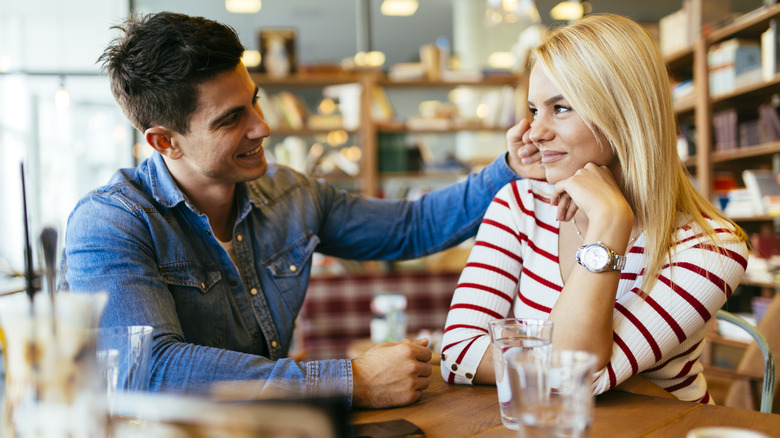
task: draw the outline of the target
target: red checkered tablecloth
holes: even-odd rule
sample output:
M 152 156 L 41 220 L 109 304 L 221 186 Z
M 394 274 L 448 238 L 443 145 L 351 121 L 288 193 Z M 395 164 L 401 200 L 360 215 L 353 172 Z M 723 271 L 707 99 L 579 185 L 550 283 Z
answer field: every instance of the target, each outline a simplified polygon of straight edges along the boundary
M 298 321 L 296 339 L 299 344 L 294 349 L 305 351 L 305 360 L 313 360 L 346 357 L 346 348 L 353 341 L 370 337 L 370 322 L 372 318 L 370 304 L 374 295 L 381 293 L 399 293 L 407 296 L 408 304 L 406 311 L 408 319 L 407 334 L 414 337 L 422 329 L 443 330 L 449 305 L 460 273 L 386 273 L 336 277 L 312 277 Z

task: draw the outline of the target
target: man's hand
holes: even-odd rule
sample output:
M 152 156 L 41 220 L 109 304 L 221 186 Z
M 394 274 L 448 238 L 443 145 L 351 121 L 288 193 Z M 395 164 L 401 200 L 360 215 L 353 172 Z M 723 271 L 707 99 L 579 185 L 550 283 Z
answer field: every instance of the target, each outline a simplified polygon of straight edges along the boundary
M 427 348 L 428 339 L 413 340 L 406 339 L 378 344 L 357 358 L 352 361 L 353 375 L 353 403 L 354 407 L 371 408 L 384 408 L 408 405 L 418 400 L 421 396 L 422 391 L 428 387 L 432 369 L 429 363 L 433 353 Z
M 536 146 L 530 141 L 529 136 L 530 128 L 531 124 L 528 120 L 524 119 L 508 130 L 506 136 L 507 140 L 509 161 L 508 163 L 511 169 L 520 176 L 524 178 L 545 179 L 545 175 L 544 168 L 540 165 L 541 155 Z

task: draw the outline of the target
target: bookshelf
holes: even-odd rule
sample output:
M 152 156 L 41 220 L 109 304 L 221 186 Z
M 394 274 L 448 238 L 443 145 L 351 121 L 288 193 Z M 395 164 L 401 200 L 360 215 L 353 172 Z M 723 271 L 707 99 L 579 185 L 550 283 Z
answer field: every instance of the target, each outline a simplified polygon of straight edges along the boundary
M 710 92 L 710 74 L 708 60 L 709 50 L 718 44 L 733 38 L 760 41 L 762 33 L 768 30 L 772 20 L 780 20 L 780 3 L 762 7 L 737 17 L 726 23 L 710 29 L 705 26 L 689 45 L 664 54 L 673 80 L 677 82 L 693 80 L 693 93 L 675 101 L 674 107 L 680 126 L 692 126 L 695 131 L 696 153 L 684 161 L 705 197 L 712 200 L 715 195 L 715 175 L 720 172 L 732 172 L 740 178 L 743 169 L 772 169 L 777 171 L 780 160 L 780 138 L 749 146 L 739 146 L 723 150 L 716 150 L 716 116 L 723 111 L 736 110 L 738 122 L 743 122 L 758 117 L 758 107 L 763 104 L 772 103 L 777 106 L 777 97 L 780 93 L 780 74 L 737 85 L 731 90 L 715 95 Z M 718 333 L 714 325 L 708 336 L 707 352 L 702 355 L 705 363 L 705 373 L 711 378 L 716 361 L 733 358 L 735 364 L 742 355 L 749 342 L 724 336 Z M 780 284 L 770 278 L 752 279 L 746 275 L 742 283 L 729 300 L 726 309 L 733 312 L 746 311 L 756 296 L 770 297 L 775 295 Z M 762 214 L 748 216 L 732 217 L 749 233 L 777 233 L 780 222 L 780 216 Z M 692 8 L 700 10 L 707 0 L 692 0 L 696 5 Z
M 450 170 L 382 173 L 379 166 L 380 150 L 380 138 L 384 135 L 424 135 L 428 134 L 445 136 L 468 132 L 504 133 L 512 124 L 485 125 L 480 123 L 420 124 L 413 124 L 411 120 L 378 118 L 373 111 L 377 105 L 383 104 L 374 90 L 379 89 L 384 96 L 398 90 L 409 90 L 422 96 L 426 91 L 437 90 L 443 92 L 460 87 L 487 88 L 511 87 L 515 94 L 527 84 L 524 77 L 511 75 L 486 76 L 478 79 L 466 78 L 459 80 L 430 80 L 426 79 L 392 80 L 386 75 L 374 70 L 352 72 L 300 73 L 278 78 L 250 71 L 251 78 L 268 94 L 289 92 L 293 94 L 308 93 L 312 95 L 321 94 L 327 87 L 349 84 L 360 85 L 359 110 L 359 124 L 349 127 L 342 125 L 312 128 L 305 124 L 301 127 L 281 126 L 271 127 L 273 141 L 288 137 L 297 136 L 313 139 L 310 143 L 326 136 L 333 130 L 341 130 L 360 148 L 359 173 L 353 176 L 338 172 L 314 175 L 344 186 L 368 196 L 379 196 L 382 192 L 382 181 L 394 179 L 406 179 L 412 184 L 422 183 L 423 179 L 456 179 L 465 173 L 461 170 Z M 512 103 L 513 110 L 517 111 L 524 106 L 524 98 Z M 488 163 L 472 162 L 473 165 L 483 165 Z

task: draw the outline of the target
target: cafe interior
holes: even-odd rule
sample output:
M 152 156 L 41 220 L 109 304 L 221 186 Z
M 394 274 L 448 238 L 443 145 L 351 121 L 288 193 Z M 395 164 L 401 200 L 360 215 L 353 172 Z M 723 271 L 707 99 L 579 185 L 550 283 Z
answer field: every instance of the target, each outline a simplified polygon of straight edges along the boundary
M 0 321 L 3 404 L 1 434 L 11 437 L 179 436 L 426 437 L 580 436 L 587 437 L 780 437 L 780 411 L 773 352 L 780 351 L 780 302 L 777 298 L 780 263 L 780 178 L 780 134 L 755 135 L 768 107 L 774 118 L 780 101 L 780 6 L 771 0 L 579 0 L 78 0 L 0 1 Z M 203 17 L 231 26 L 246 49 L 242 60 L 258 89 L 258 101 L 272 133 L 263 143 L 266 160 L 322 180 L 349 193 L 367 197 L 414 200 L 486 168 L 507 150 L 506 131 L 528 116 L 528 54 L 550 31 L 594 14 L 617 13 L 641 24 L 658 44 L 670 73 L 680 159 L 702 194 L 748 232 L 750 253 L 744 278 L 710 324 L 699 359 L 712 401 L 696 403 L 613 390 L 574 401 L 580 425 L 535 428 L 506 421 L 500 385 L 455 385 L 441 378 L 442 336 L 453 296 L 475 238 L 435 254 L 404 261 L 355 261 L 314 253 L 310 279 L 291 337 L 288 357 L 298 363 L 357 358 L 385 340 L 428 338 L 433 372 L 418 401 L 400 407 L 372 409 L 345 406 L 329 393 L 297 398 L 270 390 L 260 382 L 221 382 L 206 396 L 149 391 L 154 332 L 147 326 L 99 328 L 100 310 L 109 299 L 98 294 L 88 299 L 55 298 L 69 215 L 83 195 L 107 183 L 118 169 L 134 168 L 156 153 L 121 112 L 98 57 L 121 32 L 114 27 L 130 16 L 164 11 Z M 135 388 L 116 386 L 124 360 L 145 361 L 146 382 Z M 85 401 L 82 396 L 96 387 L 101 397 Z M 69 348 L 92 353 L 67 356 Z M 512 393 L 522 384 L 509 378 Z

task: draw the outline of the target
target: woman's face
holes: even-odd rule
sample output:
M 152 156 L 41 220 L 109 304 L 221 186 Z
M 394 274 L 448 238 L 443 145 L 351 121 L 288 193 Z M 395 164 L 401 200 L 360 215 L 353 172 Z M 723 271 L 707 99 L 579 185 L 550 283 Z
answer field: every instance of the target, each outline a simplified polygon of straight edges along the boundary
M 570 177 L 588 162 L 609 167 L 615 176 L 618 165 L 618 161 L 603 134 L 597 139 L 581 117 L 573 109 L 540 67 L 535 66 L 530 73 L 528 100 L 529 108 L 533 116 L 529 137 L 541 152 L 547 180 L 553 184 Z

